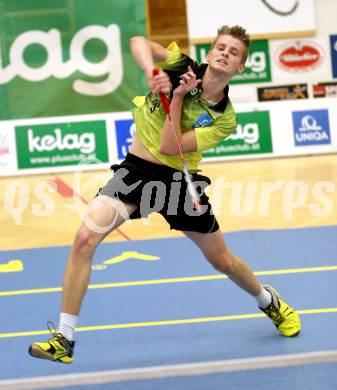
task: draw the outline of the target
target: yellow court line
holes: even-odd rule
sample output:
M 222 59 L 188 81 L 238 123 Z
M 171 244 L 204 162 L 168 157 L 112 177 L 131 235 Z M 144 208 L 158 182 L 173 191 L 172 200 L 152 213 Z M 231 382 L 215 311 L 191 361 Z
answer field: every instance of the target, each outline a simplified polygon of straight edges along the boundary
M 170 320 L 146 322 L 142 322 L 118 324 L 113 324 L 83 327 L 79 327 L 75 329 L 78 332 L 82 332 L 104 330 L 124 329 L 133 328 L 175 325 L 188 324 L 203 323 L 221 321 L 225 321 L 260 318 L 266 315 L 262 313 L 254 313 L 252 314 L 248 314 L 224 316 L 193 318 Z M 0 333 L 0 338 L 20 337 L 27 336 L 50 334 L 48 330 L 40 330 L 38 331 L 19 332 L 7 333 Z M 314 314 L 337 313 L 337 308 L 323 308 L 319 309 L 296 310 L 299 315 Z
M 126 287 L 148 285 L 153 285 L 173 283 L 191 282 L 224 279 L 228 279 L 227 275 L 220 274 L 218 275 L 209 275 L 175 278 L 168 278 L 136 281 L 118 282 L 105 283 L 101 284 L 92 284 L 87 287 L 90 289 L 97 289 L 121 287 Z M 287 269 L 260 271 L 254 272 L 254 275 L 258 276 L 290 274 L 299 273 L 330 271 L 337 270 L 337 266 L 322 266 L 320 267 L 315 267 L 299 268 Z M 0 297 L 5 296 L 23 295 L 58 292 L 62 292 L 62 287 L 53 287 L 49 288 L 32 289 L 20 290 L 0 291 Z

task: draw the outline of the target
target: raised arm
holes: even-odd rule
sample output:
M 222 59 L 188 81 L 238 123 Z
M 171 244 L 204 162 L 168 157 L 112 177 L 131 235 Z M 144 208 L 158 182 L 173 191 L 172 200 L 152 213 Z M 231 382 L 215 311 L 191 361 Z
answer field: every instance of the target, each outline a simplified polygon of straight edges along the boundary
M 170 53 L 168 50 L 159 44 L 148 40 L 142 36 L 136 36 L 130 39 L 131 51 L 136 61 L 147 77 L 148 86 L 153 94 L 162 93 L 166 94 L 170 92 L 171 83 L 167 74 L 160 70 L 158 75 L 153 76 L 153 70 L 155 67 L 155 62 L 163 62 L 167 60 Z M 196 80 L 196 76 L 190 68 L 185 74 L 178 87 L 174 90 L 170 107 L 172 121 L 176 130 L 178 140 L 183 152 L 196 151 L 197 147 L 194 129 L 183 133 L 182 132 L 180 123 L 184 97 L 185 95 L 199 84 L 202 80 Z M 160 152 L 165 155 L 177 155 L 179 152 L 172 130 L 171 125 L 167 117 L 164 123 L 160 148 Z
M 144 72 L 147 78 L 148 86 L 152 93 L 168 93 L 170 89 L 170 82 L 169 78 L 166 73 L 160 71 L 158 75 L 154 76 L 153 74 L 153 70 L 155 66 L 155 62 L 165 61 L 168 58 L 169 51 L 159 44 L 151 41 L 142 36 L 136 36 L 131 38 L 130 42 L 130 46 L 132 54 L 136 61 L 140 67 Z

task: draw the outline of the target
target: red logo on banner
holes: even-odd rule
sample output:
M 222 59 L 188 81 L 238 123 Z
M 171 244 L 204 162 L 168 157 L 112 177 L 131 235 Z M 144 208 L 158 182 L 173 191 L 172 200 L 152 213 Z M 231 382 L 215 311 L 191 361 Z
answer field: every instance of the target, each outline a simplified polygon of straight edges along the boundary
M 295 42 L 292 44 L 288 44 L 280 48 L 276 56 L 276 60 L 279 65 L 285 70 L 293 72 L 309 71 L 317 67 L 322 62 L 323 58 L 323 52 L 321 48 L 317 45 L 311 42 Z
M 9 154 L 9 149 L 8 144 L 7 135 L 1 134 L 0 135 L 0 156 L 3 156 Z

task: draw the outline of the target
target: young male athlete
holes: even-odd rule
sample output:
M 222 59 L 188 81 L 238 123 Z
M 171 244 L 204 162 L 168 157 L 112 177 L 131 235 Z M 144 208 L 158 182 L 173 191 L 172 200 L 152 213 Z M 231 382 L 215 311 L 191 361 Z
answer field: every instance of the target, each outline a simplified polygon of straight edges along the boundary
M 272 287 L 261 285 L 243 260 L 233 254 L 226 244 L 207 197 L 203 190 L 211 181 L 198 173 L 198 164 L 202 156 L 201 152 L 213 147 L 233 132 L 236 127 L 236 116 L 228 95 L 228 82 L 234 75 L 243 71 L 249 45 L 249 37 L 242 27 L 223 26 L 219 30 L 208 54 L 206 64 L 198 64 L 181 52 L 175 43 L 165 48 L 140 36 L 131 39 L 131 50 L 135 59 L 146 75 L 150 91 L 143 102 L 133 110 L 137 134 L 126 158 L 120 165 L 113 166 L 114 175 L 89 205 L 85 222 L 76 234 L 64 275 L 62 305 L 58 330 L 53 330 L 50 341 L 33 343 L 28 350 L 32 356 L 70 364 L 73 360 L 74 342 L 74 332 L 82 301 L 88 286 L 93 254 L 101 241 L 128 218 L 144 216 L 154 210 L 162 214 L 172 229 L 180 230 L 198 246 L 213 267 L 226 275 L 236 284 L 256 299 L 258 307 L 270 318 L 282 335 L 290 337 L 299 334 L 301 327 L 300 320 L 297 314 L 279 295 Z M 170 101 L 170 113 L 182 151 L 200 196 L 201 207 L 197 210 L 191 199 L 181 172 L 182 166 L 177 144 L 169 121 L 161 104 L 160 93 L 167 94 Z M 159 74 L 154 75 L 154 67 L 160 67 Z

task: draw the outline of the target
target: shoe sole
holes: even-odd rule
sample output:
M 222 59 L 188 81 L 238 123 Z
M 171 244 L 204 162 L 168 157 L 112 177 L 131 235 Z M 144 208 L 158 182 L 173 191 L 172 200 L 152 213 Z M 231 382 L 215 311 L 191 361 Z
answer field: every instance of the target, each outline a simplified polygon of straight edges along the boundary
M 300 329 L 299 331 L 291 335 L 285 336 L 288 337 L 295 337 L 299 335 L 301 331 Z
M 48 360 L 65 364 L 69 364 L 72 362 L 66 362 L 59 359 L 54 358 L 53 356 L 39 347 L 35 345 L 31 345 L 28 350 L 28 353 L 33 357 Z

